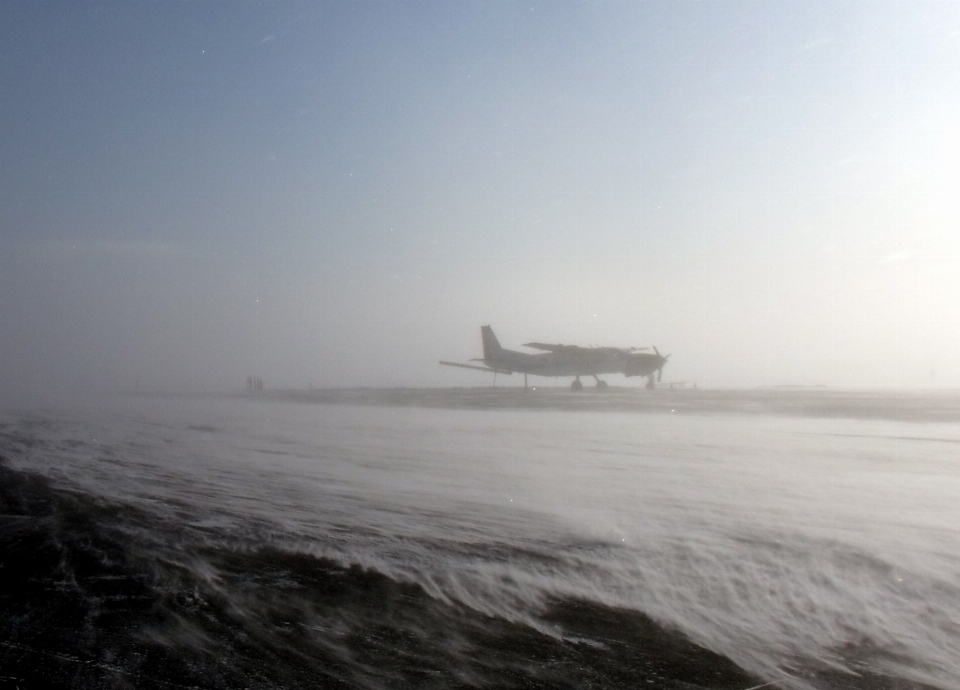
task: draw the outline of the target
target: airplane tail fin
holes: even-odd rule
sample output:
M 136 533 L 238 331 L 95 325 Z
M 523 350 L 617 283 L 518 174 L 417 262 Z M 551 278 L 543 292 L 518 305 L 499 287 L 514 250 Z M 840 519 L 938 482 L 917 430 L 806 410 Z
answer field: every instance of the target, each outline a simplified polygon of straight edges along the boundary
M 484 361 L 490 362 L 495 361 L 499 358 L 502 348 L 493 332 L 491 327 L 489 325 L 481 327 Z

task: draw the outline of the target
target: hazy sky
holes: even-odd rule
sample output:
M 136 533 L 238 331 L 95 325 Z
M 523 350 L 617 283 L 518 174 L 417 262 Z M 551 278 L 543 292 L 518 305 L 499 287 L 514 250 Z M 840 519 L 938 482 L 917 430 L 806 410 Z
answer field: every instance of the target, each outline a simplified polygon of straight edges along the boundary
M 437 366 L 438 360 L 480 356 L 479 325 L 490 323 L 507 348 L 532 340 L 627 346 L 655 345 L 672 356 L 663 378 L 709 385 L 960 386 L 960 2 L 449 2 L 7 2 L 0 5 L 0 388 L 8 399 L 43 388 L 230 390 L 254 373 L 273 387 L 489 384 L 488 375 Z

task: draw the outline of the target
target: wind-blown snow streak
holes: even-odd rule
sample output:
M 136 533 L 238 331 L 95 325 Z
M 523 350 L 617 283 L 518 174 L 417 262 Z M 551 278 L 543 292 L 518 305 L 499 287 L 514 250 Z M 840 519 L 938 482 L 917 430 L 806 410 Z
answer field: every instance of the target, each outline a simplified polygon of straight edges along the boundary
M 97 409 L 6 415 L 0 428 L 0 451 L 6 460 L 1 527 L 5 565 L 30 560 L 32 570 L 2 569 L 6 592 L 27 590 L 58 622 L 44 628 L 20 596 L 3 599 L 0 657 L 22 669 L 54 654 L 64 675 L 86 663 L 88 688 L 108 677 L 120 687 L 130 673 L 185 683 L 216 676 L 215 685 L 307 686 L 321 675 L 333 686 L 621 686 L 647 679 L 661 687 L 880 687 L 960 688 L 960 556 L 958 550 L 960 468 L 951 457 L 960 433 L 956 423 L 750 415 L 684 415 L 542 410 L 469 410 L 294 404 L 270 399 L 128 399 Z M 81 642 L 68 640 L 72 629 L 87 630 Z

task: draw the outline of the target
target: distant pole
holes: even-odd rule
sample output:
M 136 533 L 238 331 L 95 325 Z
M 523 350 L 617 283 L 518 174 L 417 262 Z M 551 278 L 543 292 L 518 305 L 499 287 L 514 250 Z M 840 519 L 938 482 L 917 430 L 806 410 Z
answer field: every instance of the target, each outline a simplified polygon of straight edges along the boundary
M 493 386 L 495 389 L 496 385 L 496 382 L 497 372 L 494 372 L 493 382 Z
M 527 391 L 527 373 L 524 373 L 524 390 Z

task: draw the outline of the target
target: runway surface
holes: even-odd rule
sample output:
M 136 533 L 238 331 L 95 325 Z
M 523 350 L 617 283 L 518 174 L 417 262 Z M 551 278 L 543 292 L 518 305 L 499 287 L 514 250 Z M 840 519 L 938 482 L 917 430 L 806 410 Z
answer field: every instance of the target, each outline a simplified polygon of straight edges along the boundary
M 66 687 L 621 688 L 960 688 L 960 430 L 958 396 L 947 393 L 902 395 L 819 391 L 606 391 L 456 389 L 281 392 L 235 397 L 121 397 L 0 413 L 0 687 Z

